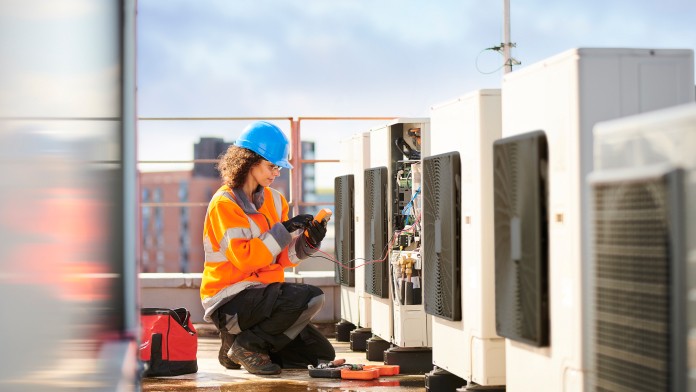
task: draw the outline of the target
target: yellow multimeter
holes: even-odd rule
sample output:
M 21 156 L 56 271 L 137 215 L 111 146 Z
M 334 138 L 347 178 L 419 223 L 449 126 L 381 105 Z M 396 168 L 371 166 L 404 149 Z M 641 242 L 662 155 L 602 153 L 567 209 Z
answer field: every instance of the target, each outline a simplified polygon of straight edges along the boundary
M 314 221 L 320 222 L 324 225 L 326 225 L 329 220 L 330 220 L 332 213 L 331 209 L 325 208 L 320 210 L 314 218 Z M 309 239 L 309 233 L 306 231 L 304 233 Z
M 325 223 L 329 221 L 332 215 L 332 211 L 328 208 L 324 208 L 319 211 L 315 217 L 314 220 L 322 223 Z

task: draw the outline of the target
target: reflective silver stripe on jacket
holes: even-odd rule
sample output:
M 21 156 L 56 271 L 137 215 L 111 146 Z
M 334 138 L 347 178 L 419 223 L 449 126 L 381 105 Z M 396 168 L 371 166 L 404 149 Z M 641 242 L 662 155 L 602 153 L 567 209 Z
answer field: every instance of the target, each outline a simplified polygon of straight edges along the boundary
M 267 232 L 260 235 L 259 237 L 274 257 L 275 258 L 281 253 L 282 249 L 274 237 L 269 233 L 271 232 Z M 274 263 L 277 261 L 275 260 L 272 262 Z
M 204 238 L 205 262 L 223 262 L 228 260 L 226 254 L 230 241 L 238 238 L 247 239 L 260 238 L 269 251 L 275 257 L 281 253 L 282 249 L 276 240 L 269 232 L 261 233 L 261 229 L 251 217 L 247 214 L 247 218 L 250 228 L 231 228 L 226 231 L 224 236 L 220 241 L 220 248 L 217 252 L 213 250 L 212 243 L 208 237 Z M 277 191 L 271 188 L 271 192 L 279 219 L 282 219 L 282 201 L 281 194 Z M 236 200 L 229 191 L 220 191 L 215 194 L 215 197 L 219 196 L 223 196 L 234 203 L 239 206 Z
M 213 251 L 213 247 L 209 237 L 205 236 L 203 246 L 204 244 L 205 257 L 204 262 L 223 262 L 227 260 L 226 256 L 225 256 L 224 252 L 217 252 Z
M 279 220 L 282 221 L 283 218 L 282 213 L 282 197 L 280 192 L 272 188 L 269 188 L 273 197 L 273 201 L 276 208 L 277 214 Z

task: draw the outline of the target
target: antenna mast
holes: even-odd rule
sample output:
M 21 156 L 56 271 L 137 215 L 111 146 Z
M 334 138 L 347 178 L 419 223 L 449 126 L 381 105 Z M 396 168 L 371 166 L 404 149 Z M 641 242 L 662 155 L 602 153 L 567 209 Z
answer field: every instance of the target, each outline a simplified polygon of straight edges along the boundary
M 503 41 L 502 45 L 504 61 L 504 73 L 508 73 L 512 71 L 512 68 L 514 59 L 511 58 L 510 50 L 513 45 L 510 40 L 510 0 L 503 0 Z

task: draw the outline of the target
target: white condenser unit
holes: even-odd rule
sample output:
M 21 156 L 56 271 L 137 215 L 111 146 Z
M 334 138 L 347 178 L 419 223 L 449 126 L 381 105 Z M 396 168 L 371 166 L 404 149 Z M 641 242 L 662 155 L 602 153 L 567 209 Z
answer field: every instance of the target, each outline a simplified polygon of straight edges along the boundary
M 354 267 L 355 249 L 355 188 L 353 169 L 353 161 L 352 138 L 341 140 L 342 149 L 341 158 L 341 174 L 334 178 L 334 208 L 332 220 L 334 221 L 335 233 L 335 255 L 338 262 L 334 267 L 335 275 L 335 281 L 342 288 L 352 288 L 355 284 L 355 270 L 344 268 L 340 265 Z M 351 308 L 350 305 L 341 308 L 341 314 L 343 318 L 357 319 L 357 307 Z
M 358 133 L 347 139 L 341 141 L 341 156 L 342 170 L 352 176 L 354 185 L 353 202 L 353 219 L 354 225 L 353 229 L 354 235 L 353 241 L 354 247 L 354 262 L 350 264 L 352 269 L 362 264 L 365 257 L 364 232 L 365 211 L 364 206 L 364 187 L 360 185 L 364 182 L 364 171 L 369 165 L 369 132 Z M 370 297 L 365 292 L 365 268 L 355 268 L 353 272 L 353 286 L 341 285 L 341 318 L 359 327 L 370 328 Z M 350 270 L 337 266 L 342 269 L 341 274 L 351 274 Z
M 426 312 L 432 315 L 433 332 L 432 337 L 433 364 L 454 374 L 470 383 L 487 386 L 505 384 L 505 339 L 497 336 L 495 326 L 495 303 L 493 237 L 493 168 L 492 143 L 501 136 L 501 104 L 500 89 L 474 91 L 449 102 L 433 106 L 431 110 L 431 156 L 424 158 L 423 196 L 424 212 L 423 222 L 424 230 L 423 262 L 426 267 L 425 288 Z
M 507 317 L 496 317 L 496 331 L 506 338 L 506 382 L 508 391 L 584 391 L 589 361 L 582 352 L 586 343 L 590 305 L 587 288 L 590 253 L 590 188 L 585 178 L 593 169 L 593 126 L 599 122 L 694 101 L 694 79 L 693 50 L 582 48 L 567 51 L 504 76 L 502 84 L 502 137 L 494 146 L 495 207 L 496 313 Z
M 696 104 L 692 103 L 601 123 L 595 125 L 595 170 L 589 177 L 592 194 L 591 252 L 589 282 L 590 313 L 585 347 L 589 371 L 586 391 L 696 391 L 696 340 L 696 196 Z
M 422 296 L 422 264 L 420 260 L 420 239 L 416 212 L 420 205 L 420 159 L 429 149 L 429 120 L 421 118 L 400 118 L 370 131 L 370 168 L 366 169 L 366 200 L 373 200 L 365 209 L 372 209 L 372 221 L 366 222 L 366 254 L 372 248 L 373 260 L 384 260 L 372 263 L 372 267 L 366 271 L 366 290 L 371 296 L 371 328 L 373 334 L 399 347 L 430 347 L 431 329 L 430 318 L 423 309 Z M 372 192 L 380 192 L 386 204 L 380 204 L 377 196 Z M 370 247 L 371 243 L 380 245 Z

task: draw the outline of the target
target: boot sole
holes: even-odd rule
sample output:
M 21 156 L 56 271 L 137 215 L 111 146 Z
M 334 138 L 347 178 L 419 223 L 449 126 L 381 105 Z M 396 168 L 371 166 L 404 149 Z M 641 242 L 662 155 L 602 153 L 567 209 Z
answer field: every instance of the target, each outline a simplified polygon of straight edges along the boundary
M 282 369 L 277 365 L 272 363 L 270 364 L 275 366 L 271 370 L 256 369 L 252 366 L 246 365 L 244 360 L 235 354 L 233 348 L 230 348 L 229 355 L 228 355 L 232 361 L 240 364 L 246 370 L 251 374 L 260 375 L 276 375 L 281 373 Z M 232 345 L 234 347 L 236 343 Z

